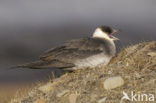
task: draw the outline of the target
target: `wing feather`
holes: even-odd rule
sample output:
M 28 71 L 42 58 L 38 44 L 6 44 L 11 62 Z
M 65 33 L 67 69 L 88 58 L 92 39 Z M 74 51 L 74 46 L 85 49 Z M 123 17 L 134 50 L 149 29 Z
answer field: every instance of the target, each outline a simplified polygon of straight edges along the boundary
M 77 39 L 66 42 L 65 44 L 56 48 L 50 50 L 42 55 L 41 55 L 40 59 L 43 60 L 59 60 L 65 62 L 72 63 L 75 61 L 73 60 L 81 59 L 91 56 L 96 55 L 96 54 L 104 52 L 105 50 L 104 51 L 105 47 L 107 50 L 106 42 L 105 44 L 104 40 L 100 39 L 90 38 L 83 38 L 81 39 Z M 107 52 L 108 52 L 110 51 L 105 51 Z

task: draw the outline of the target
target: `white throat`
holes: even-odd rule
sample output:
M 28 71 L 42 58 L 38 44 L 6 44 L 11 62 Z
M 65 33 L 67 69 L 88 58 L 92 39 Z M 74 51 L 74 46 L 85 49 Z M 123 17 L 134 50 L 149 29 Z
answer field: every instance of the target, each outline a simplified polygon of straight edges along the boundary
M 104 38 L 108 40 L 111 40 L 112 41 L 112 39 L 110 39 L 110 37 L 104 32 L 99 28 L 97 28 L 93 34 L 93 37 Z

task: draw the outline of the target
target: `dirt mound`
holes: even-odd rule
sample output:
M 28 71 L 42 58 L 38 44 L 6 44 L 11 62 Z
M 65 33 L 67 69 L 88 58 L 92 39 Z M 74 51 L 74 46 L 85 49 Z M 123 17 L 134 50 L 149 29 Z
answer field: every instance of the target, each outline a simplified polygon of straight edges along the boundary
M 132 46 L 130 46 L 121 51 L 117 56 L 112 59 L 109 65 L 105 67 L 103 66 L 98 67 L 94 68 L 85 68 L 81 70 L 78 70 L 72 73 L 69 73 L 64 75 L 59 78 L 51 80 L 51 81 L 46 84 L 43 84 L 40 86 L 35 87 L 32 91 L 30 91 L 28 95 L 23 98 L 19 98 L 17 97 L 12 100 L 12 103 L 128 103 L 132 101 L 134 102 L 141 101 L 141 103 L 146 103 L 147 101 L 151 101 L 155 100 L 156 92 L 156 42 L 154 41 L 152 42 L 146 42 L 142 43 Z M 122 98 L 124 94 L 125 96 L 126 97 Z M 132 93 L 134 96 L 136 97 L 132 97 Z

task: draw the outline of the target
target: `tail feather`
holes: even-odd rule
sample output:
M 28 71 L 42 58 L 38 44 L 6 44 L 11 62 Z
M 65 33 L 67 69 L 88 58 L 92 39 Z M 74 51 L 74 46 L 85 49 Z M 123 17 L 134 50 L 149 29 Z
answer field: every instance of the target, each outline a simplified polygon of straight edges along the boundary
M 30 63 L 19 65 L 16 66 L 11 68 L 11 69 L 18 68 L 25 68 L 36 69 L 51 68 L 61 68 L 59 69 L 63 68 L 72 67 L 74 66 L 74 64 L 62 62 L 57 60 L 53 60 L 51 61 L 38 61 Z
M 37 62 L 28 63 L 20 65 L 17 65 L 16 68 L 25 68 L 36 69 L 49 68 L 47 67 L 51 64 L 49 62 L 41 61 L 35 61 Z
M 4 74 L 6 72 L 14 70 L 19 68 L 23 68 L 34 69 L 40 69 L 44 68 L 43 63 L 42 61 L 36 61 L 38 62 L 34 62 L 20 65 L 9 67 L 4 69 L 7 71 L 1 72 L 0 71 L 0 75 L 1 73 Z
M 1 73 L 5 74 L 3 73 L 6 72 L 20 68 L 36 69 L 40 69 L 53 68 L 63 69 L 68 68 L 74 67 L 75 65 L 71 63 L 68 63 L 57 60 L 54 60 L 50 61 L 38 61 L 30 63 L 19 65 L 10 67 L 5 69 L 6 70 L 8 71 L 1 72 L 0 71 L 0 75 Z

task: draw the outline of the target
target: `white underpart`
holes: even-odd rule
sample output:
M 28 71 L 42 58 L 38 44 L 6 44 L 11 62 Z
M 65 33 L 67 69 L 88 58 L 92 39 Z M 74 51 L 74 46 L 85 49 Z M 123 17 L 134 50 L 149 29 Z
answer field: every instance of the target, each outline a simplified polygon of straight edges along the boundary
M 114 40 L 110 38 L 107 33 L 103 32 L 100 28 L 97 28 L 93 34 L 93 37 L 104 38 L 108 40 L 112 41 Z
M 95 67 L 101 64 L 106 65 L 107 65 L 112 57 L 111 56 L 107 56 L 103 53 L 89 57 L 88 58 L 79 60 L 74 63 L 76 66 L 71 69 L 82 69 L 84 67 Z

